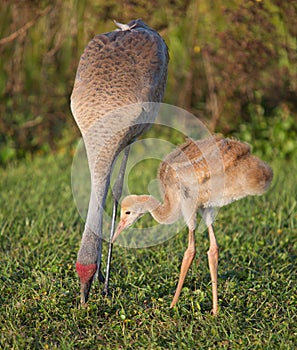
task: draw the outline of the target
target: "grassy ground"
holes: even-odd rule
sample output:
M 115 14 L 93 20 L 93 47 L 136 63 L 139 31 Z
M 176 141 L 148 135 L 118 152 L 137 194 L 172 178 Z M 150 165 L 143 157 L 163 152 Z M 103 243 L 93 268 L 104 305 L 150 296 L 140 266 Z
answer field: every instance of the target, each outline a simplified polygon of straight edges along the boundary
M 197 234 L 198 256 L 189 273 L 177 308 L 168 309 L 177 282 L 181 259 L 186 246 L 187 235 L 185 231 L 164 244 L 148 249 L 137 250 L 115 247 L 111 278 L 112 297 L 108 299 L 102 297 L 96 282 L 87 308 L 79 308 L 79 288 L 74 266 L 84 224 L 76 210 L 72 197 L 70 183 L 70 173 L 71 159 L 60 157 L 47 157 L 21 163 L 1 170 L 0 226 L 1 306 L 0 325 L 1 348 L 8 349 L 194 349 L 292 349 L 297 347 L 297 296 L 296 292 L 297 222 L 296 205 L 297 191 L 296 178 L 297 164 L 272 163 L 275 173 L 273 186 L 269 193 L 262 197 L 245 199 L 221 210 L 214 226 L 220 247 L 219 286 L 220 315 L 216 318 L 211 315 L 211 291 L 206 253 L 209 244 L 206 233 Z

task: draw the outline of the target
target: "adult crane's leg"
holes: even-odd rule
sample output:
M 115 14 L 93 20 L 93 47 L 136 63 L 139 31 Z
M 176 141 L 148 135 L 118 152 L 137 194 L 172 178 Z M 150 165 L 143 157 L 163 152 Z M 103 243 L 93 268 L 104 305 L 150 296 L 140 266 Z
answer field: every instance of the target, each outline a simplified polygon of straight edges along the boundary
M 113 245 L 112 241 L 115 229 L 118 202 L 120 198 L 122 193 L 124 177 L 128 158 L 130 148 L 129 144 L 125 149 L 117 180 L 116 181 L 112 191 L 113 201 L 113 207 L 111 227 L 108 252 L 106 269 L 106 273 L 103 292 L 102 291 L 103 295 L 108 295 L 110 268 L 112 253 L 112 249 Z
M 98 277 L 99 282 L 104 283 L 105 279 L 103 274 L 101 270 L 102 270 L 102 245 L 103 241 L 102 232 L 102 223 L 99 231 L 100 233 L 98 247 L 97 269 Z M 102 215 L 101 217 L 101 223 L 102 221 Z
M 184 254 L 183 260 L 182 262 L 178 285 L 173 299 L 171 304 L 170 307 L 171 309 L 176 304 L 179 298 L 181 291 L 185 278 L 194 258 L 196 253 L 195 242 L 194 229 L 189 229 L 188 247 Z
M 212 313 L 217 316 L 218 310 L 218 279 L 217 275 L 218 267 L 218 263 L 219 251 L 212 225 L 209 225 L 208 227 L 210 243 L 210 247 L 208 253 L 208 259 L 212 285 L 212 292 L 213 304 Z

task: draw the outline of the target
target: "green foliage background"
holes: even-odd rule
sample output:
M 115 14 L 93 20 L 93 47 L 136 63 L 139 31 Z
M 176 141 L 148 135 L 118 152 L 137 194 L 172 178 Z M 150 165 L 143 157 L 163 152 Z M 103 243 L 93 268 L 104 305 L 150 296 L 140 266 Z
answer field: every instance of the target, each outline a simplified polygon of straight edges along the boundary
M 141 0 L 137 1 L 99 0 L 1 0 L 0 5 L 0 262 L 1 267 L 0 302 L 0 349 L 293 349 L 297 348 L 296 325 L 297 189 L 296 185 L 297 157 L 297 4 L 296 0 L 217 0 Z M 168 44 L 171 56 L 165 102 L 184 108 L 203 120 L 211 130 L 240 138 L 252 144 L 256 153 L 268 161 L 274 171 L 274 179 L 270 190 L 265 196 L 248 198 L 221 209 L 215 228 L 220 248 L 219 285 L 220 314 L 217 319 L 211 315 L 211 289 L 206 252 L 210 244 L 205 233 L 197 233 L 197 258 L 188 275 L 177 308 L 169 308 L 179 274 L 180 264 L 187 242 L 187 235 L 185 230 L 164 244 L 148 249 L 128 249 L 115 245 L 112 267 L 111 298 L 102 298 L 100 285 L 95 283 L 88 308 L 79 308 L 79 286 L 75 269 L 75 261 L 84 224 L 80 218 L 72 198 L 70 175 L 72 156 L 79 134 L 69 107 L 69 100 L 79 58 L 87 42 L 96 34 L 116 29 L 112 19 L 125 23 L 139 17 L 161 33 Z M 150 164 L 140 173 L 132 172 L 130 181 L 137 192 L 146 187 L 152 177 L 154 165 Z M 179 142 L 179 134 L 170 132 L 171 142 Z M 107 244 L 103 245 L 104 262 L 107 254 Z M 107 211 L 111 206 L 111 199 L 107 198 Z
M 139 17 L 160 32 L 168 44 L 171 56 L 165 102 L 187 109 L 203 120 L 211 130 L 237 136 L 253 143 L 258 143 L 258 152 L 270 156 L 290 158 L 297 154 L 297 74 L 296 61 L 297 1 L 264 0 L 252 1 L 229 0 L 225 1 L 189 0 L 132 1 L 100 0 L 36 1 L 30 0 L 0 2 L 0 162 L 5 164 L 13 159 L 33 153 L 46 153 L 51 150 L 67 152 L 79 134 L 71 115 L 69 101 L 79 58 L 85 45 L 94 35 L 115 29 L 112 19 L 125 23 Z

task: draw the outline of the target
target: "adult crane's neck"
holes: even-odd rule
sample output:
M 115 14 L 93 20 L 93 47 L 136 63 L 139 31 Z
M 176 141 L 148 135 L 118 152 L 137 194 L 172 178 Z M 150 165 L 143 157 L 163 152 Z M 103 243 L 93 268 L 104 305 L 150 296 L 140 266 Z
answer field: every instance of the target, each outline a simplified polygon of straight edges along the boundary
M 169 198 L 165 195 L 163 203 L 160 203 L 155 197 L 146 195 L 148 196 L 140 196 L 141 200 L 146 199 L 144 206 L 144 211 L 149 211 L 150 213 L 157 222 L 163 224 L 170 224 L 176 222 L 180 217 L 180 208 L 179 201 L 177 200 L 175 201 L 169 200 Z

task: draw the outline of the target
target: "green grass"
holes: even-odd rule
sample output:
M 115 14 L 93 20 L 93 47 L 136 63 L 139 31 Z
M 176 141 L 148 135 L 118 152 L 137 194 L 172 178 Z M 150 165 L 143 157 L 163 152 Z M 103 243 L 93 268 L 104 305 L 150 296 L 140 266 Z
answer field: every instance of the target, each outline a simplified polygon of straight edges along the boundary
M 222 209 L 215 223 L 215 229 L 220 247 L 219 282 L 219 296 L 220 312 L 217 318 L 211 315 L 211 289 L 207 260 L 208 239 L 206 233 L 197 233 L 198 256 L 189 272 L 177 308 L 168 309 L 177 282 L 181 259 L 186 246 L 187 235 L 185 230 L 169 241 L 149 249 L 126 249 L 115 245 L 111 279 L 112 297 L 107 299 L 101 296 L 98 282 L 93 286 L 88 308 L 79 308 L 79 287 L 74 265 L 84 224 L 77 212 L 72 197 L 70 182 L 71 158 L 49 156 L 30 161 L 26 160 L 16 165 L 0 170 L 1 184 L 0 212 L 1 302 L 0 328 L 1 348 L 8 349 L 225 349 L 292 349 L 297 347 L 297 296 L 296 292 L 297 222 L 296 205 L 297 191 L 296 178 L 297 164 L 272 163 L 275 173 L 272 189 L 263 197 L 245 199 Z M 104 260 L 106 256 L 106 243 L 104 249 Z

